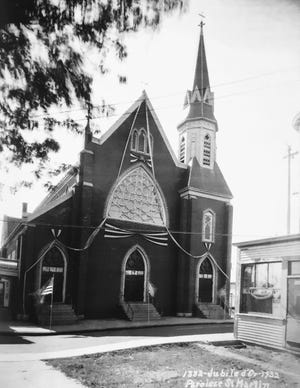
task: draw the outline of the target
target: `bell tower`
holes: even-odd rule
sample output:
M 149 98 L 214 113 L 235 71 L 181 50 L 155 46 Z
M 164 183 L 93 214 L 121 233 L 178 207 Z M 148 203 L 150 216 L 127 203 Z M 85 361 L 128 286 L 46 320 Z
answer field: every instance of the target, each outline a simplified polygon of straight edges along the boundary
M 184 103 L 184 107 L 190 109 L 186 118 L 178 127 L 179 137 L 179 160 L 183 163 L 188 164 L 190 160 L 195 156 L 198 161 L 200 166 L 213 170 L 216 157 L 216 133 L 218 129 L 217 122 L 214 116 L 214 95 L 210 88 L 209 78 L 204 44 L 203 29 L 204 24 L 201 20 L 200 27 L 200 36 L 196 66 L 193 86 L 192 90 L 187 91 Z

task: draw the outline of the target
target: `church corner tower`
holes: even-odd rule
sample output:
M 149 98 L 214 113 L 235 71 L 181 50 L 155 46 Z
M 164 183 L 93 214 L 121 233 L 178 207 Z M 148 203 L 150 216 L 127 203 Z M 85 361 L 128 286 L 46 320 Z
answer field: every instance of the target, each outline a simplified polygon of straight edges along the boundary
M 193 86 L 192 91 L 188 90 L 185 97 L 184 107 L 189 109 L 186 119 L 178 126 L 179 138 L 179 161 L 187 164 L 193 157 L 197 157 L 199 165 L 213 170 L 216 156 L 216 133 L 218 129 L 217 122 L 214 115 L 214 95 L 210 88 L 209 76 L 206 58 L 203 33 L 203 22 L 201 22 L 200 38 Z
M 188 109 L 188 113 L 184 121 L 178 126 L 179 140 L 179 162 L 186 164 L 187 172 L 184 184 L 179 192 L 181 201 L 180 212 L 180 229 L 182 233 L 181 243 L 184 249 L 179 253 L 178 260 L 177 316 L 189 316 L 193 315 L 218 319 L 224 317 L 224 304 L 228 306 L 230 269 L 231 263 L 232 207 L 230 203 L 232 195 L 216 161 L 216 134 L 218 126 L 214 113 L 214 96 L 211 90 L 204 44 L 203 27 L 204 23 L 200 22 L 200 36 L 196 66 L 192 91 L 187 92 L 184 105 Z

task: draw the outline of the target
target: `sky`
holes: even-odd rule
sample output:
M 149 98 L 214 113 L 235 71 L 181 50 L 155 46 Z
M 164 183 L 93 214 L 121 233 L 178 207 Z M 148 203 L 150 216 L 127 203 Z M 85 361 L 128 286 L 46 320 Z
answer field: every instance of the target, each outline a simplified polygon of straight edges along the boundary
M 110 74 L 102 76 L 97 68 L 97 56 L 92 52 L 86 56 L 86 65 L 94 78 L 93 102 L 100 105 L 103 98 L 107 103 L 116 104 L 114 115 L 108 119 L 95 118 L 91 124 L 103 133 L 141 94 L 145 89 L 176 155 L 178 143 L 177 126 L 188 113 L 182 109 L 186 90 L 192 88 L 199 37 L 200 12 L 205 15 L 204 36 L 211 88 L 215 95 L 215 114 L 219 128 L 217 135 L 217 161 L 234 196 L 233 242 L 244 241 L 287 234 L 287 161 L 284 157 L 290 144 L 293 151 L 300 151 L 300 132 L 296 132 L 292 125 L 293 119 L 300 111 L 300 2 L 289 0 L 191 0 L 188 11 L 183 15 L 165 16 L 160 29 L 154 32 L 149 30 L 123 37 L 128 49 L 128 58 L 121 63 L 109 57 Z M 10 174 L 1 176 L 2 189 L 0 199 L 0 220 L 4 214 L 20 217 L 22 202 L 27 202 L 31 213 L 47 193 L 38 183 L 31 190 L 23 189 L 12 195 L 8 187 L 25 171 L 10 169 Z M 300 152 L 291 162 L 291 233 L 300 232 Z M 73 163 L 77 161 L 84 142 L 80 136 L 58 134 L 62 144 L 61 152 L 54 160 Z M 80 111 L 72 112 L 72 117 L 84 123 L 85 112 Z M 119 84 L 116 79 L 118 74 L 126 74 L 127 84 Z

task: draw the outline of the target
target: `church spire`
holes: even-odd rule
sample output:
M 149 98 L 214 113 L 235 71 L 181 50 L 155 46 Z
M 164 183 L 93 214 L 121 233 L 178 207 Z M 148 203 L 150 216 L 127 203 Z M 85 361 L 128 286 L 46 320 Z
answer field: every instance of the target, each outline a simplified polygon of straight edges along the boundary
M 186 119 L 190 120 L 202 118 L 212 121 L 216 122 L 214 115 L 214 98 L 213 94 L 210 89 L 210 85 L 209 78 L 208 69 L 205 50 L 203 28 L 204 24 L 202 20 L 200 23 L 200 37 L 199 42 L 197 59 L 195 71 L 193 87 L 192 91 L 188 90 L 186 95 L 185 102 L 185 107 L 188 106 L 190 107 L 188 115 Z
M 194 78 L 193 89 L 187 91 L 185 102 L 185 107 L 189 108 L 188 114 L 184 121 L 178 126 L 179 138 L 179 160 L 184 163 L 189 163 L 190 159 L 196 158 L 200 167 L 210 169 L 214 169 L 216 156 L 216 133 L 218 129 L 218 125 L 214 115 L 214 94 L 211 92 L 204 43 L 203 27 L 204 23 L 201 20 L 200 27 L 200 35 L 195 73 Z
M 204 42 L 203 31 L 204 22 L 202 20 L 200 23 L 200 36 L 196 66 L 194 80 L 193 89 L 194 91 L 197 86 L 202 97 L 204 96 L 206 89 L 210 89 L 209 78 L 206 58 Z

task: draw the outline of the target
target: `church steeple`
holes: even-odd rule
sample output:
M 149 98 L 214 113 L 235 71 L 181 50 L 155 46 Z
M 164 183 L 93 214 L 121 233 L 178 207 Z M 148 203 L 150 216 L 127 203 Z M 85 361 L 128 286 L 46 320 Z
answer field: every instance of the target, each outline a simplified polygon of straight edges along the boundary
M 217 122 L 214 116 L 214 96 L 211 91 L 210 86 L 208 70 L 204 43 L 203 28 L 204 24 L 201 20 L 200 27 L 200 37 L 199 42 L 197 59 L 195 71 L 193 87 L 192 91 L 188 90 L 186 95 L 185 102 L 185 107 L 189 105 L 189 112 L 187 118 L 189 120 L 197 119 L 201 117 Z
M 185 107 L 189 107 L 189 111 L 185 120 L 178 126 L 179 136 L 179 160 L 184 163 L 188 163 L 193 157 L 196 157 L 200 166 L 205 168 L 214 169 L 216 153 L 216 132 L 218 129 L 217 122 L 214 116 L 214 96 L 210 88 L 208 69 L 205 50 L 203 31 L 203 21 L 200 22 L 200 35 L 196 65 L 194 77 L 193 89 L 187 92 L 185 100 Z

